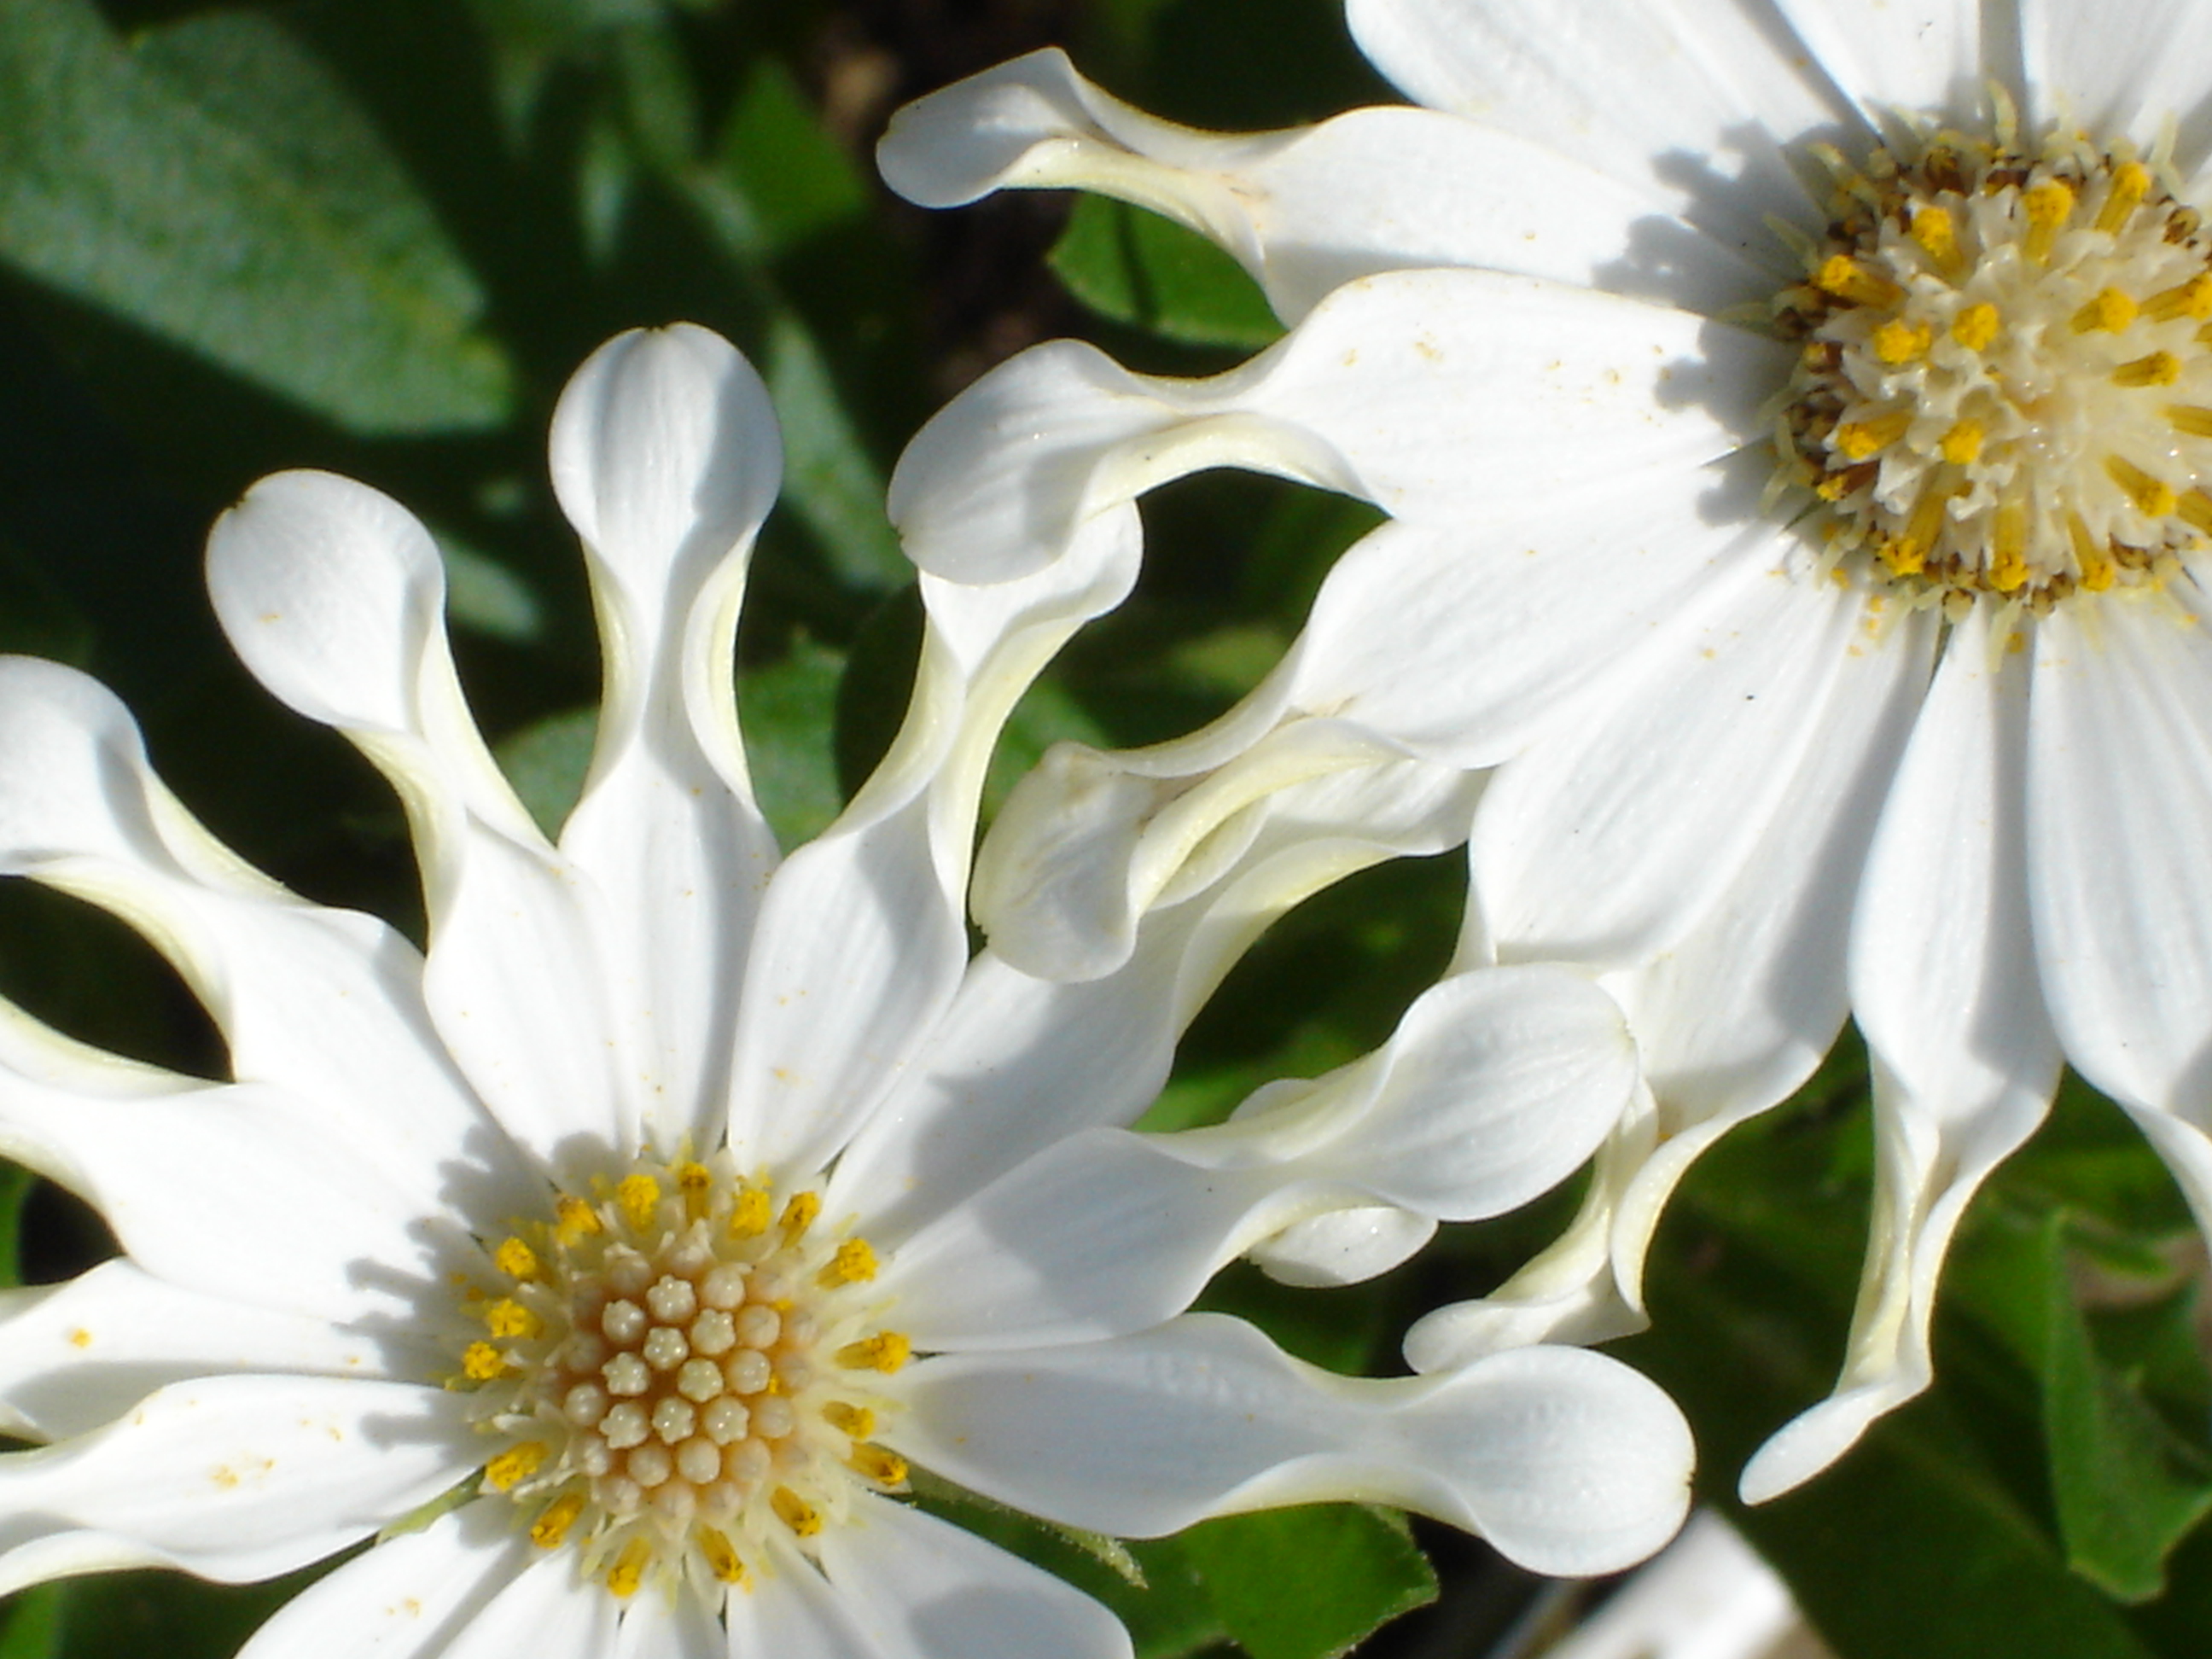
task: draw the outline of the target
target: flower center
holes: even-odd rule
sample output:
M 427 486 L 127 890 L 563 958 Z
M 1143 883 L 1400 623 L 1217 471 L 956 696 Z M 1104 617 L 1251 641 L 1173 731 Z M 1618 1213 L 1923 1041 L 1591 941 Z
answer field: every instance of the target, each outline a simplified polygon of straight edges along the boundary
M 456 1384 L 477 1395 L 477 1427 L 502 1444 L 483 1464 L 480 1488 L 509 1497 L 537 1546 L 578 1547 L 582 1570 L 618 1598 L 632 1595 L 647 1577 L 690 1581 L 710 1596 L 744 1580 L 771 1528 L 804 1543 L 848 1513 L 854 1490 L 902 1487 L 905 1462 L 871 1442 L 878 1423 L 896 1408 L 881 1383 L 908 1358 L 908 1340 L 875 1322 L 883 1299 L 867 1290 L 878 1261 L 865 1240 L 818 1230 L 819 1195 L 799 1191 L 779 1208 L 769 1184 L 738 1179 L 724 1153 L 710 1163 L 643 1159 L 617 1180 L 592 1182 L 589 1196 L 557 1193 L 547 1220 L 526 1220 L 490 1249 L 485 1284 L 465 1284 L 462 1301 L 486 1330 L 464 1351 Z
M 2158 580 L 2212 533 L 2212 248 L 2163 164 L 2061 135 L 2032 155 L 2015 148 L 2009 112 L 2000 110 L 1998 144 L 1938 132 L 1912 160 L 1878 149 L 1862 171 L 1825 146 L 1815 149 L 1837 180 L 1826 237 L 1801 248 L 1808 280 L 1784 289 L 1772 304 L 1777 329 L 1802 344 L 1800 361 L 1775 407 L 1779 485 L 1813 490 L 1834 561 L 1856 560 L 1869 574 L 1958 619 L 1982 595 L 2043 608 L 2071 592 Z

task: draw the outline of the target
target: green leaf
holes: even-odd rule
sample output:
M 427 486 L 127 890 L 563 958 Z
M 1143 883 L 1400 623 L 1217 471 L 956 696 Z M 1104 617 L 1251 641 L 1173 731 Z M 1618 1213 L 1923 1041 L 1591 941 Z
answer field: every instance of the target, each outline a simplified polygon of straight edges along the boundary
M 1192 1527 L 1177 1541 L 1196 1567 L 1229 1635 L 1254 1659 L 1335 1659 L 1387 1621 L 1435 1600 L 1435 1571 L 1413 1541 L 1401 1518 L 1382 1510 L 1347 1504 L 1322 1504 L 1230 1516 Z
M 2108 1365 L 2097 1350 L 2069 1272 L 2065 1218 L 2053 1215 L 2043 1231 L 2046 1324 L 2043 1404 L 2053 1495 L 2069 1564 L 2075 1571 L 2124 1601 L 2144 1601 L 2162 1592 L 2166 1556 L 2212 1506 L 2212 1458 L 2180 1439 L 2129 1378 Z
M 496 747 L 495 756 L 520 798 L 545 835 L 554 838 L 579 799 L 589 769 L 599 711 L 595 706 L 569 710 L 544 718 L 513 734 Z
M 1066 228 L 1048 259 L 1071 292 L 1089 307 L 1109 318 L 1188 343 L 1243 349 L 1261 348 L 1283 332 L 1258 287 L 1231 257 L 1198 234 L 1154 214 L 1099 197 L 1083 196 L 1075 204 Z
M 802 638 L 782 661 L 742 674 L 738 705 L 749 768 L 760 807 L 782 847 L 791 849 L 812 838 L 829 824 L 843 805 L 835 752 L 836 705 L 845 659 L 842 654 Z
M 246 1587 L 216 1586 L 170 1572 L 133 1571 L 70 1581 L 63 1587 L 65 1597 L 62 1618 L 70 1659 L 231 1659 L 254 1630 L 286 1602 L 328 1570 L 331 1563 L 323 1563 L 284 1578 Z
M 351 430 L 371 434 L 495 428 L 509 412 L 509 368 L 497 347 L 477 330 L 483 299 L 421 198 L 345 89 L 270 19 L 242 11 L 198 17 L 122 46 L 83 0 L 10 0 L 0 40 L 0 261 L 76 300 L 113 314 Z
M 32 1171 L 12 1163 L 0 1161 L 0 1285 L 15 1285 L 22 1283 L 21 1263 L 21 1239 L 23 1206 L 38 1178 Z M 5 1649 L 0 1647 L 0 1659 L 6 1659 Z
M 0 1626 L 0 1659 L 46 1659 L 62 1651 L 64 1585 L 48 1583 L 10 1598 L 4 1626 Z

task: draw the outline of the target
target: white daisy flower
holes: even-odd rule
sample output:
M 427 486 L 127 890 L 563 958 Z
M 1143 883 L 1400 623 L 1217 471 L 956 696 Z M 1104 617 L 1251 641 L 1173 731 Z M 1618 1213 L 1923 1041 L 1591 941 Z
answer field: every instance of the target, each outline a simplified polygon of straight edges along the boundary
M 556 845 L 540 836 L 495 769 L 463 703 L 443 634 L 441 571 L 428 533 L 387 497 L 323 473 L 264 480 L 214 531 L 209 585 L 233 644 L 270 690 L 354 741 L 398 787 L 419 847 L 432 941 L 426 957 L 380 921 L 295 898 L 220 846 L 154 777 L 127 712 L 98 684 L 56 664 L 0 659 L 0 866 L 112 909 L 176 964 L 228 1041 L 229 1081 L 182 1077 L 88 1048 L 0 1004 L 0 1147 L 97 1206 L 124 1253 L 72 1281 L 0 1299 L 0 1427 L 47 1445 L 0 1457 L 0 1590 L 98 1570 L 159 1564 L 228 1582 L 276 1575 L 384 1534 L 285 1608 L 248 1645 L 249 1659 L 791 1656 L 1127 1656 L 1128 1638 L 1103 1607 L 902 1498 L 914 1466 L 1060 1525 L 1136 1535 L 1257 1506 L 1338 1498 L 1403 1504 L 1477 1530 L 1528 1565 L 1577 1573 L 1625 1565 L 1662 1544 L 1683 1512 L 1691 1449 L 1672 1403 L 1625 1367 L 1580 1350 L 1528 1348 L 1451 1377 L 1346 1380 L 1295 1362 L 1242 1322 L 1182 1311 L 1210 1272 L 1253 1237 L 1345 1205 L 1417 1199 L 1425 1168 L 1497 1133 L 1493 1201 L 1516 1204 L 1574 1166 L 1636 1086 L 1632 1048 L 1613 1006 L 1565 975 L 1514 969 L 1433 999 L 1371 1060 L 1215 1132 L 1157 1138 L 1125 1130 L 1163 1081 L 1180 1026 L 1265 921 L 1365 854 L 1253 839 L 1208 891 L 1148 918 L 1125 971 L 1071 988 L 969 957 L 958 902 L 981 763 L 1001 716 L 1075 605 L 1059 573 L 936 606 L 911 717 L 882 767 L 831 829 L 781 863 L 749 789 L 729 681 L 744 562 L 781 465 L 764 389 L 720 339 L 686 326 L 611 342 L 567 389 L 552 428 L 554 482 L 588 552 L 607 682 L 591 781 Z
M 1661 1206 L 1685 1165 L 1723 1129 L 1790 1093 L 1854 1013 L 1874 1054 L 1880 1163 L 1872 1249 L 1839 1391 L 1771 1442 L 1746 1474 L 1747 1496 L 1778 1493 L 1838 1455 L 1875 1416 L 1926 1386 L 1930 1304 L 1942 1254 L 1971 1193 L 2045 1115 L 2063 1058 L 2132 1114 L 2212 1224 L 2212 659 L 2203 580 L 2212 515 L 2212 6 L 1708 0 L 1347 0 L 1359 45 L 1421 107 L 1365 109 L 1297 131 L 1225 138 L 1162 124 L 1098 93 L 1049 52 L 1007 64 L 908 109 L 884 146 L 886 176 L 915 199 L 948 204 L 1005 185 L 1082 185 L 1172 214 L 1236 254 L 1296 328 L 1276 349 L 1212 381 L 1146 380 L 1066 343 L 1040 348 L 990 378 L 910 453 L 902 510 L 923 568 L 977 580 L 1013 576 L 1166 477 L 1235 463 L 1364 495 L 1395 516 L 1340 562 L 1282 672 L 1218 728 L 1141 757 L 1063 757 L 1089 789 L 1018 803 L 1008 823 L 1068 844 L 1110 830 L 1103 776 L 1146 778 L 1150 806 L 1233 773 L 1265 790 L 1269 763 L 1311 721 L 1357 726 L 1412 757 L 1496 771 L 1474 818 L 1469 962 L 1562 958 L 1591 963 L 1628 1006 L 1656 1089 L 1656 1115 L 1625 1124 L 1577 1233 L 1499 1297 L 1439 1316 L 1408 1350 L 1427 1369 L 1542 1332 L 1589 1338 L 1640 1319 L 1639 1265 Z M 1098 972 L 1127 946 L 1095 928 L 1074 948 L 1021 909 L 1031 883 L 1012 844 L 983 872 L 995 945 L 1035 969 Z M 1039 436 L 968 475 L 962 501 L 929 486 L 1006 429 Z

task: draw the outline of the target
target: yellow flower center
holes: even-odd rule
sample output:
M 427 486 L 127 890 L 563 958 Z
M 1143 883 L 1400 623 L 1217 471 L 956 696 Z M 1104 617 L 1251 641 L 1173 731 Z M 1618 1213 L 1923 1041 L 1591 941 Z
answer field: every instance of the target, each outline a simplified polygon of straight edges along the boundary
M 487 1273 L 462 1287 L 463 1304 L 484 1330 L 462 1351 L 454 1385 L 474 1392 L 478 1429 L 498 1443 L 483 1464 L 481 1489 L 507 1496 L 537 1546 L 578 1549 L 581 1569 L 619 1598 L 632 1595 L 647 1578 L 690 1582 L 709 1596 L 744 1581 L 770 1528 L 804 1543 L 846 1516 L 856 1490 L 896 1490 L 906 1482 L 906 1464 L 871 1439 L 896 1407 L 880 1386 L 908 1357 L 907 1339 L 880 1326 L 876 1256 L 865 1240 L 819 1228 L 820 1196 L 801 1190 L 780 1205 L 768 1183 L 738 1179 L 725 1154 L 712 1161 L 641 1159 L 623 1176 L 555 1195 L 545 1218 L 520 1220 L 511 1235 L 487 1244 Z
M 1780 483 L 1813 491 L 1832 554 L 1918 603 L 1940 603 L 1955 621 L 1980 597 L 2041 610 L 2073 592 L 2159 581 L 2212 530 L 2212 248 L 2163 164 L 2063 135 L 2024 155 L 2000 110 L 1998 143 L 1942 131 L 1910 158 L 1877 149 L 1862 170 L 1830 149 L 1816 150 L 1837 180 L 1826 235 L 1802 249 L 1807 276 L 1773 301 L 1777 328 L 1802 346 L 1798 364 L 1774 409 Z

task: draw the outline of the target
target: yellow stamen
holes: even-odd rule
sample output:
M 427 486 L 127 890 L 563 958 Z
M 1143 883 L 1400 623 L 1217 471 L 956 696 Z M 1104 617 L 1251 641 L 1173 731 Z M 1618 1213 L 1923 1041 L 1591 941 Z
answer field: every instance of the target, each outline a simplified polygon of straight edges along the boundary
M 2142 313 L 2153 321 L 2162 322 L 2185 318 L 2201 322 L 2212 316 L 2212 275 L 2201 275 L 2153 295 L 2142 304 Z
M 1960 418 L 1941 439 L 1939 447 L 1943 459 L 1952 465 L 1963 466 L 1970 465 L 1978 458 L 1984 439 L 1984 432 L 1981 423 L 1971 418 Z
M 2115 288 L 2107 287 L 2074 313 L 2070 325 L 2075 333 L 2094 331 L 2121 332 L 2135 320 L 2139 308 L 2131 296 Z
M 1906 409 L 1867 421 L 1844 422 L 1836 428 L 1832 440 L 1833 450 L 1852 462 L 1863 461 L 1903 439 L 1913 419 L 1913 410 Z
M 558 1498 L 546 1508 L 530 1528 L 530 1535 L 533 1543 L 543 1548 L 551 1549 L 561 1544 L 584 1507 L 585 1498 L 579 1492 L 569 1492 Z
M 1905 296 L 1899 285 L 1847 255 L 1837 254 L 1828 258 L 1814 275 L 1814 285 L 1833 296 L 1862 305 L 1879 307 L 1894 305 Z
M 470 1344 L 463 1354 L 463 1371 L 471 1381 L 482 1382 L 489 1381 L 507 1374 L 508 1367 L 500 1351 L 489 1342 L 477 1341 Z
M 2176 510 L 2179 517 L 2201 533 L 2212 535 L 2212 497 L 2201 489 L 2193 489 L 2179 495 Z
M 624 1548 L 606 1577 L 606 1589 L 617 1599 L 627 1600 L 641 1587 L 645 1570 L 652 1557 L 653 1546 L 646 1537 L 635 1537 Z
M 2025 507 L 2018 501 L 2008 500 L 1997 507 L 1994 517 L 1991 554 L 1986 575 L 1991 586 L 2000 592 L 2009 593 L 2018 591 L 2027 580 L 2027 570 L 2024 555 L 2028 522 Z
M 2112 170 L 2111 187 L 2095 220 L 2095 228 L 2108 234 L 2118 232 L 2148 193 L 2151 179 L 2148 169 L 2139 162 L 2130 161 Z
M 535 1337 L 543 1330 L 542 1320 L 530 1310 L 512 1299 L 502 1298 L 489 1304 L 482 1311 L 490 1334 L 496 1338 L 507 1339 Z
M 508 1237 L 495 1251 L 493 1259 L 498 1268 L 510 1278 L 520 1281 L 534 1280 L 541 1275 L 541 1268 L 537 1255 L 529 1244 L 519 1237 Z
M 707 1214 L 710 1201 L 712 1177 L 706 1167 L 696 1162 L 687 1160 L 678 1164 L 674 1171 L 678 1188 L 684 1199 L 687 1218 L 692 1220 L 700 1219 Z
M 872 1280 L 878 1271 L 878 1261 L 873 1251 L 865 1240 L 854 1237 L 840 1244 L 832 1260 L 823 1267 L 817 1275 L 817 1282 L 825 1288 Z
M 484 1467 L 483 1483 L 495 1492 L 507 1492 L 537 1471 L 548 1454 L 548 1448 L 541 1442 L 526 1442 L 514 1447 L 490 1460 Z
M 744 1238 L 759 1237 L 768 1230 L 773 1213 L 771 1200 L 767 1191 L 757 1188 L 746 1188 L 738 1194 L 733 1203 L 727 1230 L 733 1237 Z
M 1924 550 L 1898 538 L 1889 538 L 1880 548 L 1880 556 L 1893 574 L 1902 577 L 1918 574 L 1925 566 Z
M 872 1437 L 875 1426 L 874 1413 L 867 1408 L 834 1400 L 823 1407 L 822 1415 L 834 1428 L 856 1440 L 864 1440 Z
M 2185 404 L 2168 404 L 2164 411 L 2167 418 L 2176 429 L 2189 435 L 2212 438 L 2212 408 Z
M 2074 190 L 2062 180 L 2046 179 L 2028 187 L 2023 193 L 2022 200 L 2029 227 L 2021 246 L 2028 260 L 2039 264 L 2046 262 L 2057 231 L 2063 227 L 2072 212 L 2075 198 Z
M 2103 592 L 2112 585 L 2116 568 L 2102 547 L 2097 543 L 2078 514 L 2068 514 L 2067 526 L 2079 573 L 2079 583 L 2085 591 Z
M 822 1203 L 819 1194 L 811 1192 L 802 1192 L 793 1195 L 787 1204 L 780 1222 L 787 1244 L 796 1243 L 811 1226 L 820 1213 Z
M 2134 388 L 2174 384 L 2179 377 L 2181 365 L 2178 357 L 2166 351 L 2156 351 L 2122 364 L 2112 371 L 2111 379 L 2118 386 Z
M 617 1186 L 617 1200 L 633 1230 L 643 1231 L 651 1224 L 659 1206 L 661 1192 L 659 1182 L 650 1174 L 640 1171 L 624 1177 Z
M 1919 208 L 1913 215 L 1911 228 L 1911 239 L 1921 246 L 1940 273 L 1948 278 L 1955 278 L 1963 267 L 1952 215 L 1942 207 L 1930 205 Z
M 1943 526 L 1949 493 L 1942 488 L 1931 487 L 1925 489 L 1909 515 L 1904 532 L 1898 539 L 1894 556 L 1888 560 L 1894 570 L 1902 563 L 1909 563 L 1911 572 L 1923 568 L 1928 556 L 1934 551 Z
M 695 1535 L 713 1576 L 722 1583 L 734 1584 L 742 1583 L 746 1577 L 745 1570 L 733 1545 L 726 1535 L 715 1528 L 701 1524 L 695 1530 Z
M 603 1224 L 594 1207 L 580 1197 L 563 1194 L 556 1200 L 556 1232 L 561 1243 L 573 1245 L 585 1237 L 602 1232 Z
M 803 1538 L 811 1537 L 821 1530 L 822 1520 L 820 1514 L 788 1487 L 778 1486 L 770 1495 L 770 1502 L 774 1511 L 797 1536 Z
M 901 1486 L 906 1482 L 909 1471 L 906 1460 L 879 1447 L 870 1445 L 854 1445 L 848 1461 L 850 1467 L 871 1481 L 886 1488 Z
M 1954 340 L 1966 349 L 1977 352 L 1985 351 L 1996 337 L 2000 326 L 2000 316 L 1994 304 L 1982 302 L 1965 308 L 1957 314 L 1952 325 L 1951 334 Z
M 2171 516 L 2176 510 L 2177 496 L 2169 486 L 2120 456 L 2109 454 L 2105 460 L 2106 471 L 2140 514 L 2150 519 Z
M 1925 354 L 1932 343 L 1932 332 L 1926 325 L 1909 325 L 1899 319 L 1893 319 L 1876 330 L 1872 337 L 1876 357 L 1884 364 L 1895 367 L 1914 361 Z
M 837 1364 L 848 1369 L 871 1369 L 888 1374 L 900 1370 L 911 1357 L 911 1340 L 897 1332 L 886 1331 L 842 1346 L 836 1354 Z

